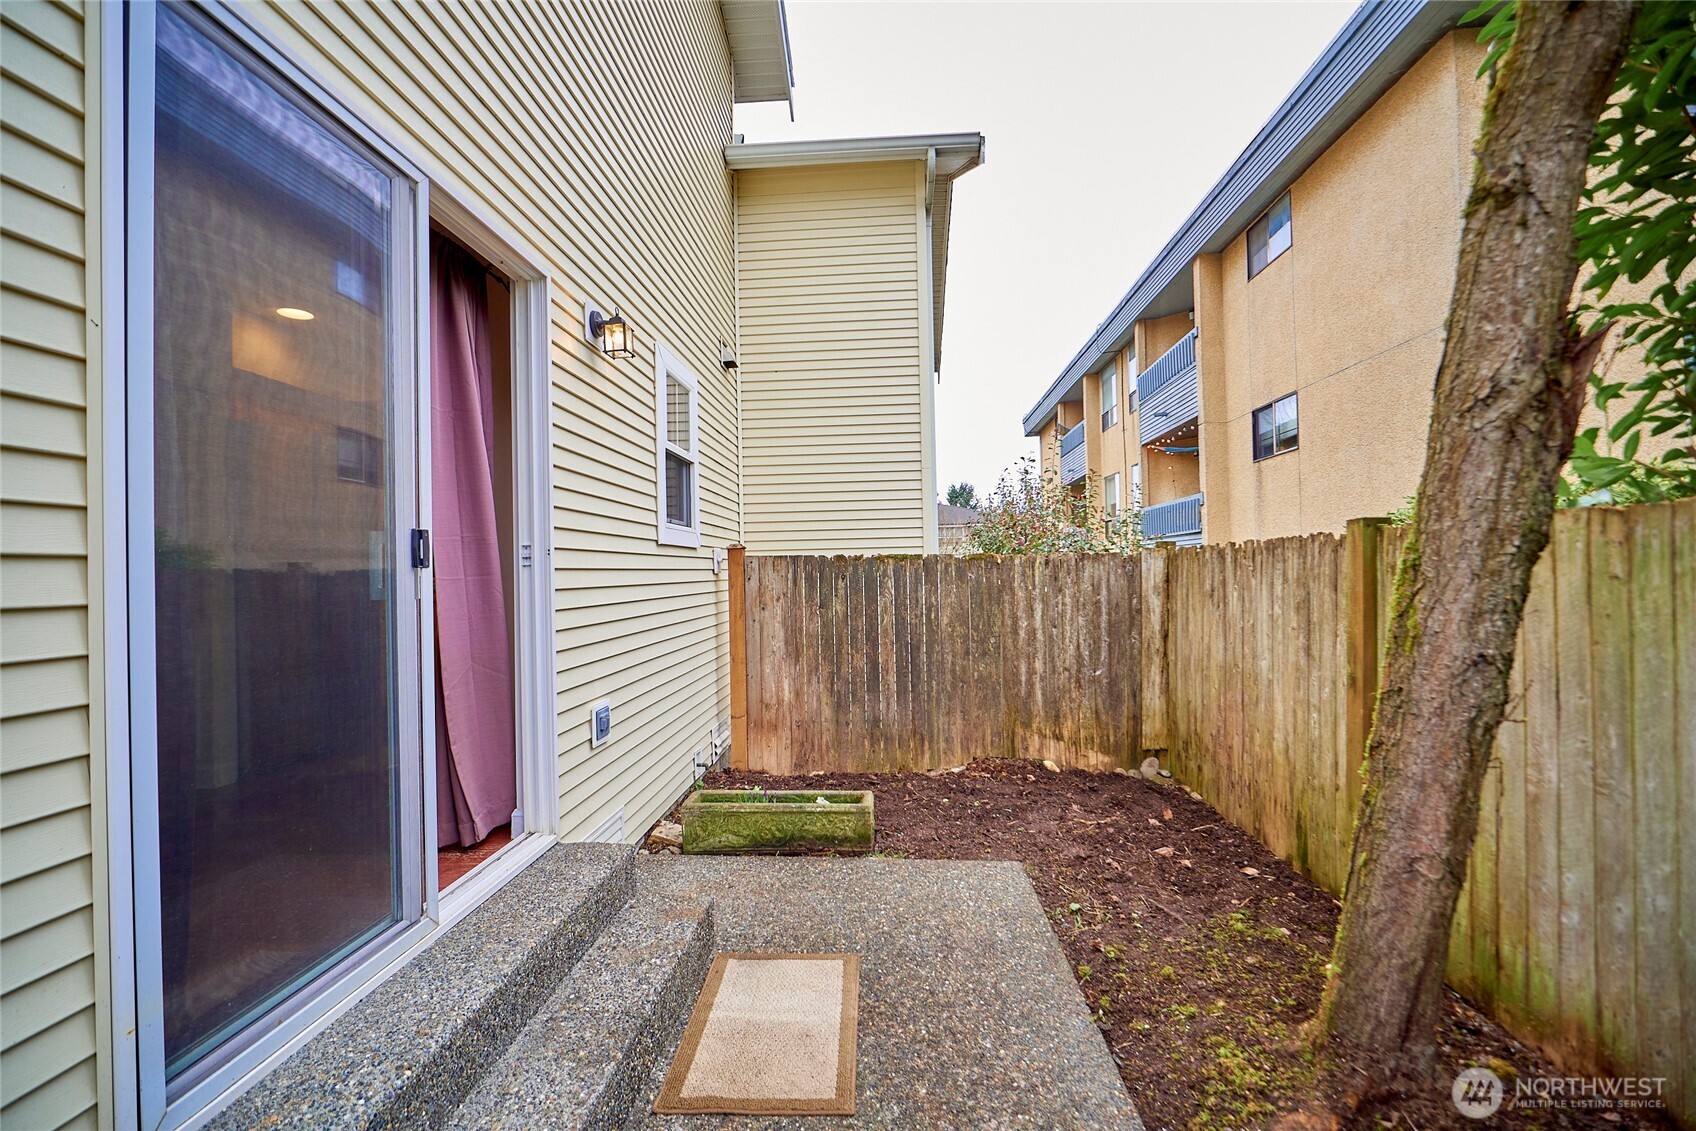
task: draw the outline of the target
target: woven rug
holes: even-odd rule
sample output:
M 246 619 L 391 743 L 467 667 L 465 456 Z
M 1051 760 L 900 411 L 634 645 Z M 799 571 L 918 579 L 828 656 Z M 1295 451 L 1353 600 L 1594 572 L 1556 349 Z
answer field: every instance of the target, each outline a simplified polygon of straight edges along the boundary
M 709 1113 L 798 1115 L 854 1113 L 859 973 L 858 954 L 725 954 L 715 958 L 653 1111 L 664 1114 Z

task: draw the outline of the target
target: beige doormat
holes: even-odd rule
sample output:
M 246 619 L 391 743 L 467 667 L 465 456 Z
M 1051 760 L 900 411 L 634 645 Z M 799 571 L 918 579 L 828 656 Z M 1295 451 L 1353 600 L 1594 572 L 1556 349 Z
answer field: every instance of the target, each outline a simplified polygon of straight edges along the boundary
M 719 955 L 712 965 L 653 1111 L 657 1113 L 796 1114 L 854 1114 L 859 972 L 858 954 L 749 954 Z

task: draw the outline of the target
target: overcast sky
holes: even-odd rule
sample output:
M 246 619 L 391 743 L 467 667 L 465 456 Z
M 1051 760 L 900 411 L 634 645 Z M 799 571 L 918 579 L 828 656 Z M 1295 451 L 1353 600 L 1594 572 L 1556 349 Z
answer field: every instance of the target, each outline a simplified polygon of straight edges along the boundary
M 884 3 L 787 0 L 795 76 L 793 124 L 782 103 L 738 106 L 735 127 L 751 141 L 975 131 L 987 136 L 987 162 L 956 183 L 938 407 L 939 489 L 965 479 L 985 495 L 1002 470 L 1036 447 L 1022 435 L 1021 418 L 1309 67 L 1353 10 L 1353 3 Z

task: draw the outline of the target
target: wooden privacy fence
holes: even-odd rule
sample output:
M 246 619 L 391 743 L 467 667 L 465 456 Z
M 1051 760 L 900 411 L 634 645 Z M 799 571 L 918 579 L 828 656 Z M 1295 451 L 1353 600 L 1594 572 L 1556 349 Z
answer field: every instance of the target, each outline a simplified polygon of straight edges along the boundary
M 1484 786 L 1479 832 L 1455 919 L 1446 974 L 1450 983 L 1569 1069 L 1665 1078 L 1668 1104 L 1686 1125 L 1696 1125 L 1696 499 L 1675 504 L 1557 511 L 1550 546 L 1534 571 L 1510 682 L 1510 698 Z M 1364 745 L 1391 608 L 1395 570 L 1408 531 L 1361 522 L 1341 538 L 1318 536 L 1159 554 L 1164 599 L 1145 599 L 1144 642 L 1163 651 L 1167 685 L 1162 697 L 1145 694 L 1144 745 L 1160 745 L 1175 775 L 1317 882 L 1339 894 L 1346 879 Z
M 1149 552 L 1138 557 L 914 558 L 732 558 L 732 707 L 736 764 L 768 771 L 923 769 L 990 755 L 1044 758 L 1079 768 L 1129 767 L 1153 753 L 1183 782 L 1322 886 L 1339 893 L 1347 874 L 1362 762 L 1404 530 L 1359 520 L 1344 534 Z M 1484 787 L 1480 828 L 1450 941 L 1448 981 L 1571 1072 L 1663 1077 L 1667 1104 L 1685 1126 L 1696 1126 L 1696 499 L 1670 504 L 1560 511 L 1531 585 L 1504 720 Z
M 832 769 L 863 771 L 906 770 L 955 765 L 979 756 L 1051 759 L 1064 766 L 1097 769 L 1132 765 L 1141 755 L 1137 726 L 1140 649 L 1137 562 L 1110 555 L 1005 558 L 909 557 L 746 557 L 732 549 L 731 619 L 745 623 L 743 663 L 732 653 L 733 756 L 738 765 L 781 774 Z

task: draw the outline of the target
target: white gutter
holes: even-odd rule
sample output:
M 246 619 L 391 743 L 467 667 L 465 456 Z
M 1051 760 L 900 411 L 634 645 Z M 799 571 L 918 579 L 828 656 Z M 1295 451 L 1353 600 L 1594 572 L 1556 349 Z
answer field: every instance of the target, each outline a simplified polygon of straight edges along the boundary
M 939 175 L 950 178 L 981 162 L 984 155 L 984 139 L 981 133 L 860 138 L 757 143 L 737 143 L 724 147 L 726 164 L 732 170 L 900 160 L 928 160 L 933 152 L 937 157 Z

